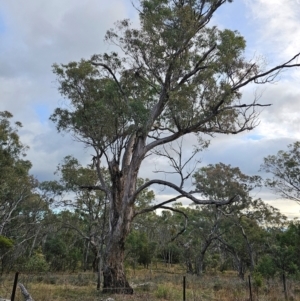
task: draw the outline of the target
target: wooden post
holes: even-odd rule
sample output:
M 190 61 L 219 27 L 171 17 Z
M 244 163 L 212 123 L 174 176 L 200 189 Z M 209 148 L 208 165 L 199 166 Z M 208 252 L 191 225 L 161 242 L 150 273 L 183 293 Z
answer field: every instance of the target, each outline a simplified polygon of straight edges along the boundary
M 250 300 L 251 301 L 253 301 L 252 296 L 251 280 L 251 277 L 249 274 L 248 278 L 249 286 Z
M 16 272 L 14 280 L 14 281 L 11 297 L 11 301 L 14 301 L 15 297 L 15 295 L 17 284 L 19 272 Z
M 183 301 L 186 301 L 186 278 L 187 277 L 183 276 Z

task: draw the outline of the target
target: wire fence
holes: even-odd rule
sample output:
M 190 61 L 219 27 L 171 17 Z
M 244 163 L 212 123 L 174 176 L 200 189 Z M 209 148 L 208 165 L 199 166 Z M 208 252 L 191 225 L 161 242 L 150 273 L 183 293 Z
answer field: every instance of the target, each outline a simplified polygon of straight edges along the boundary
M 172 273 L 137 273 L 129 278 L 130 284 L 134 291 L 134 296 L 111 294 L 103 294 L 101 290 L 97 290 L 97 277 L 96 273 L 87 272 L 83 273 L 39 273 L 17 274 L 11 273 L 0 276 L 0 298 L 16 301 L 24 301 L 24 296 L 21 291 L 17 286 L 17 282 L 22 283 L 35 301 L 52 301 L 101 300 L 105 300 L 109 297 L 113 298 L 115 301 L 128 300 L 154 301 L 158 300 L 185 301 L 222 300 L 226 301 L 233 300 L 248 300 L 252 301 L 263 300 L 268 300 L 281 301 L 287 298 L 294 300 L 300 300 L 300 288 L 299 281 L 295 280 L 290 280 L 286 281 L 286 292 L 283 291 L 280 278 L 272 280 L 266 280 L 259 285 L 249 276 L 244 281 L 236 277 L 236 274 L 231 273 L 216 275 L 205 275 L 201 277 Z M 112 287 L 111 290 L 114 293 L 118 290 L 125 292 L 127 288 L 116 288 Z

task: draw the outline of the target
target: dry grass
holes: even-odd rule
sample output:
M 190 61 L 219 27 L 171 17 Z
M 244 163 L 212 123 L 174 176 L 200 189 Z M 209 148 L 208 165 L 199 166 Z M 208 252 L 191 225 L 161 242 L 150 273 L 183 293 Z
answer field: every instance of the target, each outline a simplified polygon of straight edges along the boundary
M 74 274 L 50 274 L 30 275 L 20 274 L 19 281 L 24 284 L 32 296 L 37 301 L 74 301 L 85 300 L 94 301 L 105 300 L 108 296 L 96 290 L 96 276 L 92 273 L 78 273 Z M 128 277 L 132 285 L 136 289 L 134 295 L 116 295 L 110 296 L 117 301 L 157 301 L 162 300 L 179 301 L 183 300 L 183 292 L 182 283 L 184 272 L 180 267 L 176 266 L 168 268 L 164 266 L 160 266 L 152 271 L 140 268 L 135 270 L 127 270 Z M 246 281 L 239 280 L 234 272 L 229 272 L 222 274 L 218 274 L 206 275 L 200 278 L 195 276 L 186 275 L 186 301 L 203 301 L 207 300 L 230 301 L 244 301 L 249 300 L 249 289 Z M 265 281 L 260 288 L 253 288 L 253 301 L 278 301 L 285 300 L 280 283 L 274 282 L 266 283 Z M 1 275 L 0 282 L 0 297 L 10 299 L 14 276 L 13 274 Z M 296 282 L 289 280 L 289 300 L 300 300 L 300 285 Z M 18 288 L 16 295 L 15 301 L 21 301 L 23 298 Z

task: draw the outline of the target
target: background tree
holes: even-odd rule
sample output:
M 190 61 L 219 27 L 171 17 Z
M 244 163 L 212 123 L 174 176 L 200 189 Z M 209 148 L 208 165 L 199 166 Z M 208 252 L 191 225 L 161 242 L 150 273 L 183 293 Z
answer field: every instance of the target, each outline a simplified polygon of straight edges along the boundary
M 20 141 L 17 132 L 18 128 L 22 126 L 20 122 L 15 122 L 15 128 L 11 125 L 10 120 L 14 115 L 6 111 L 4 112 L 0 112 L 0 166 L 1 170 L 0 179 L 0 235 L 4 233 L 6 225 L 14 218 L 14 213 L 17 209 L 19 204 L 25 201 L 29 197 L 31 196 L 32 190 L 35 186 L 35 183 L 33 178 L 29 176 L 28 172 L 31 167 L 31 163 L 27 160 L 22 159 L 25 156 L 26 148 Z
M 93 270 L 98 273 L 98 283 L 97 287 L 100 288 L 102 264 L 103 264 L 103 255 L 106 243 L 108 228 L 108 215 L 106 194 L 98 190 L 82 190 L 78 187 L 90 184 L 97 185 L 97 172 L 93 163 L 85 167 L 80 164 L 77 159 L 71 156 L 66 156 L 61 164 L 57 168 L 56 174 L 60 177 L 59 181 L 51 181 L 42 183 L 42 188 L 52 195 L 57 195 L 58 197 L 55 203 L 56 206 L 61 206 L 66 210 L 64 214 L 69 214 L 71 218 L 63 218 L 59 220 L 62 228 L 67 228 L 71 231 L 75 231 L 85 243 L 84 270 L 88 269 L 87 268 L 90 252 L 94 253 L 93 266 Z M 102 169 L 101 173 L 106 177 L 107 171 Z M 110 180 L 104 179 L 108 182 Z M 69 210 L 74 213 L 71 214 Z
M 273 191 L 281 197 L 295 201 L 300 204 L 300 143 L 299 141 L 289 145 L 287 151 L 280 150 L 276 155 L 270 155 L 264 159 L 264 163 L 261 165 L 261 169 L 273 175 L 273 179 L 267 179 L 265 183 Z
M 154 192 L 151 190 L 145 189 L 138 197 L 135 203 L 135 208 L 136 216 L 133 221 L 130 234 L 126 241 L 126 260 L 130 262 L 135 270 L 137 263 L 142 264 L 148 268 L 156 254 L 157 236 L 157 227 L 159 227 L 159 217 L 154 213 L 156 212 L 151 211 L 146 214 L 138 214 L 143 210 L 151 205 L 155 198 Z M 149 180 L 147 179 L 142 179 L 138 179 L 139 186 L 143 184 Z
M 42 250 L 51 271 L 57 272 L 64 271 L 76 271 L 79 267 L 83 269 L 86 267 L 85 262 L 85 257 L 86 251 L 82 236 L 67 225 L 76 225 L 79 230 L 84 227 L 79 215 L 74 212 L 64 210 L 54 214 L 48 222 L 48 231 L 44 237 L 42 246 Z M 81 227 L 77 224 L 81 223 Z M 91 256 L 94 261 L 94 257 Z
M 165 185 L 175 190 L 178 198 L 185 197 L 196 203 L 203 204 L 221 204 L 230 200 L 203 200 L 185 190 L 183 181 L 177 184 L 153 178 L 139 187 L 137 182 L 139 171 L 145 158 L 160 147 L 189 134 L 195 134 L 201 141 L 201 135 L 219 133 L 234 134 L 253 129 L 257 124 L 257 113 L 254 109 L 260 105 L 255 98 L 250 104 L 241 102 L 241 88 L 250 83 L 266 83 L 273 80 L 281 69 L 300 65 L 293 63 L 299 54 L 287 62 L 266 71 L 256 62 L 246 61 L 243 55 L 246 43 L 242 36 L 236 31 L 218 29 L 214 26 L 209 27 L 209 22 L 216 10 L 229 1 L 223 0 L 177 0 L 140 0 L 139 4 L 140 29 L 131 29 L 128 19 L 117 23 L 116 30 L 108 30 L 106 37 L 108 41 L 118 46 L 123 53 L 119 56 L 116 52 L 100 55 L 94 55 L 91 60 L 83 60 L 65 65 L 54 65 L 54 71 L 57 76 L 60 91 L 69 101 L 67 108 L 57 108 L 51 118 L 57 125 L 58 131 L 69 131 L 80 141 L 93 148 L 95 152 L 95 163 L 98 175 L 98 184 L 84 186 L 90 189 L 98 189 L 104 192 L 109 202 L 109 232 L 104 265 L 104 292 L 129 293 L 133 292 L 126 279 L 123 266 L 125 240 L 128 235 L 135 212 L 134 204 L 139 194 L 151 185 Z M 105 182 L 102 170 L 103 165 L 109 169 L 110 185 Z M 156 209 L 158 204 L 151 208 Z
M 213 240 L 221 237 L 220 231 L 224 231 L 224 229 L 220 230 L 220 222 L 226 217 L 231 219 L 231 227 L 235 225 L 242 234 L 246 242 L 251 260 L 251 266 L 254 267 L 253 259 L 252 248 L 245 231 L 242 220 L 242 216 L 245 215 L 247 210 L 250 210 L 252 200 L 249 193 L 255 188 L 260 185 L 260 177 L 256 176 L 248 176 L 242 173 L 238 167 L 234 168 L 229 165 L 220 163 L 215 165 L 211 165 L 202 168 L 194 174 L 196 189 L 204 196 L 214 200 L 225 199 L 236 193 L 237 196 L 231 204 L 225 205 L 221 208 L 217 206 L 215 209 L 211 208 L 207 208 L 213 214 L 212 217 L 213 222 L 210 227 L 210 239 L 206 239 L 206 245 L 211 243 Z M 233 231 L 233 228 L 228 231 Z M 204 260 L 204 253 L 202 252 Z M 223 222 L 223 228 L 225 225 Z
M 44 230 L 43 220 L 49 212 L 48 204 L 38 190 L 38 181 L 28 173 L 31 167 L 31 162 L 25 159 L 27 147 L 20 141 L 18 134 L 18 129 L 23 125 L 19 122 L 11 123 L 12 114 L 6 111 L 0 113 L 0 167 L 1 171 L 0 176 L 0 237 L 6 241 L 14 243 L 8 248 L 6 248 L 6 252 L 1 251 L 1 257 L 2 269 L 11 269 L 22 257 L 24 261 L 33 254 L 33 250 L 40 245 L 40 240 L 43 236 Z
M 178 205 L 174 205 L 174 212 L 167 210 L 163 210 L 158 218 L 158 223 L 156 231 L 157 231 L 156 237 L 158 245 L 157 253 L 159 258 L 164 262 L 166 266 L 171 267 L 173 263 L 179 263 L 180 252 L 176 242 L 176 238 L 182 233 L 186 226 L 185 215 L 183 217 L 182 214 L 183 210 L 178 210 Z M 177 209 L 179 212 L 176 212 Z
M 209 165 L 198 170 L 194 175 L 195 183 L 197 191 L 205 197 L 213 200 L 226 199 L 235 192 L 237 196 L 230 204 L 219 206 L 208 206 L 200 208 L 199 222 L 203 222 L 198 231 L 202 238 L 202 249 L 198 256 L 200 262 L 203 266 L 206 250 L 216 239 L 223 244 L 225 251 L 231 254 L 241 278 L 243 278 L 246 269 L 248 268 L 253 272 L 260 252 L 263 252 L 259 247 L 264 241 L 266 234 L 265 228 L 272 224 L 280 222 L 281 216 L 275 208 L 267 205 L 259 199 L 253 199 L 251 195 L 255 189 L 261 186 L 261 178 L 258 176 L 249 176 L 242 173 L 239 168 L 221 163 L 213 165 Z
M 132 230 L 129 235 L 126 241 L 126 250 L 127 254 L 126 256 L 126 260 L 130 262 L 134 270 L 135 271 L 137 264 L 141 264 L 146 268 L 148 268 L 151 263 L 153 258 L 155 254 L 156 243 L 150 241 L 145 232 L 144 232 L 139 229 L 140 230 Z
M 260 273 L 268 279 L 278 276 L 282 281 L 283 286 L 283 290 L 285 294 L 285 298 L 287 299 L 288 295 L 287 276 L 299 276 L 300 266 L 299 255 L 298 257 L 300 246 L 300 226 L 298 221 L 291 221 L 287 223 L 285 228 L 281 228 L 273 229 L 273 234 L 266 250 L 265 255 L 261 259 L 258 264 L 257 269 Z

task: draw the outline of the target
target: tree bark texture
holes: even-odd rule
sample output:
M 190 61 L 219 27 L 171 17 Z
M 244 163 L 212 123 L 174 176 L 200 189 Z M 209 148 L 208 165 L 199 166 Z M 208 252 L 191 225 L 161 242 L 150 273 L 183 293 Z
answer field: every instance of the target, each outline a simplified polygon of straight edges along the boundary
M 129 233 L 133 215 L 133 207 L 123 207 L 122 205 L 123 210 L 112 210 L 112 207 L 110 212 L 113 216 L 113 219 L 110 220 L 111 225 L 109 238 L 105 252 L 104 256 L 103 279 L 103 293 L 131 294 L 133 293 L 133 290 L 127 281 L 124 268 L 125 241 Z

